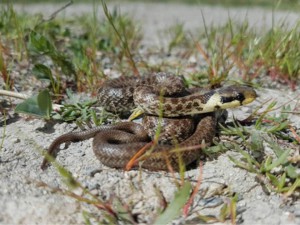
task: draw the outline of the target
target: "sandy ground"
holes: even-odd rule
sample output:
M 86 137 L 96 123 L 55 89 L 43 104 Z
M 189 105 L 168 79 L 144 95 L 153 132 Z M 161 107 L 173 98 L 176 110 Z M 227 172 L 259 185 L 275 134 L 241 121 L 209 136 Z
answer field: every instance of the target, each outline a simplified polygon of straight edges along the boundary
M 60 124 L 50 125 L 39 119 L 28 120 L 21 117 L 9 120 L 6 127 L 0 126 L 1 140 L 4 133 L 5 135 L 3 147 L 0 153 L 0 224 L 84 224 L 83 211 L 97 212 L 86 205 L 76 202 L 73 198 L 53 193 L 47 189 L 38 186 L 42 180 L 53 188 L 60 187 L 65 187 L 55 168 L 51 167 L 45 172 L 40 171 L 40 164 L 42 160 L 40 150 L 48 147 L 52 140 L 61 134 L 74 129 L 76 125 Z M 133 171 L 125 172 L 103 166 L 97 160 L 92 151 L 91 140 L 83 142 L 70 144 L 68 148 L 60 152 L 56 160 L 73 173 L 75 178 L 94 194 L 106 199 L 117 196 L 133 208 L 140 222 L 148 222 L 152 220 L 159 205 L 159 199 L 155 191 L 155 185 L 162 191 L 168 202 L 172 200 L 176 187 L 174 180 L 169 174 L 162 172 L 156 173 Z M 203 169 L 203 181 L 200 189 L 209 188 L 210 191 L 227 186 L 230 191 L 239 193 L 238 212 L 238 223 L 246 225 L 259 224 L 286 225 L 300 224 L 300 201 L 296 202 L 292 205 L 284 204 L 284 200 L 281 196 L 276 194 L 266 195 L 259 184 L 255 180 L 255 175 L 237 168 L 228 160 L 228 155 L 236 156 L 235 152 L 227 152 L 216 159 L 205 163 Z M 270 27 L 272 23 L 272 12 L 258 8 L 250 9 L 225 9 L 220 7 L 154 4 L 131 3 L 119 5 L 121 12 L 126 12 L 132 15 L 141 23 L 145 34 L 145 45 L 155 45 L 162 42 L 159 32 L 177 22 L 183 22 L 186 29 L 194 29 L 203 26 L 202 11 L 207 24 L 222 24 L 226 22 L 229 14 L 234 20 L 248 19 L 251 26 Z M 296 97 L 300 94 L 299 89 L 295 92 L 262 89 L 258 91 L 260 95 L 256 102 L 243 108 L 230 111 L 230 116 L 235 115 L 238 119 L 243 119 L 258 105 L 265 100 L 272 98 L 277 100 L 279 105 L 290 101 L 291 108 L 300 107 Z M 45 13 L 45 7 L 49 13 L 56 10 L 58 6 L 42 4 L 44 5 L 16 5 L 16 9 L 32 13 Z M 91 5 L 73 5 L 64 12 L 64 17 L 93 11 Z M 299 17 L 296 13 L 279 12 L 274 15 L 275 22 L 286 20 L 290 25 L 294 24 Z M 194 206 L 202 214 L 215 213 L 214 209 L 206 207 L 207 202 L 200 200 L 200 193 Z M 176 220 L 176 224 L 199 223 L 195 213 L 187 218 L 182 217 Z M 194 185 L 199 175 L 198 169 L 187 171 L 185 175 Z M 293 115 L 294 126 L 300 127 L 299 116 Z M 99 15 L 103 11 L 99 9 Z M 219 198 L 224 200 L 225 196 Z

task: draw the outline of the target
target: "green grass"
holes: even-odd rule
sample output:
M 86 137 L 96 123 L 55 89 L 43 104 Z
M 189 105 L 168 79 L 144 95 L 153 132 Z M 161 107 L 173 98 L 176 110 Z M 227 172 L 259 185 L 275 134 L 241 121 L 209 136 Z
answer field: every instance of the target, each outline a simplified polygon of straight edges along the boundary
M 267 179 L 261 182 L 265 188 L 267 194 L 273 192 L 284 193 L 285 197 L 296 196 L 295 190 L 300 188 L 300 177 L 297 171 L 297 159 L 296 161 L 298 145 L 300 144 L 299 140 L 299 136 L 291 131 L 292 127 L 291 123 L 288 118 L 288 114 L 285 112 L 290 110 L 289 106 L 282 108 L 282 113 L 279 115 L 272 115 L 272 111 L 276 109 L 276 102 L 271 102 L 265 110 L 259 113 L 257 111 L 250 117 L 255 118 L 255 126 L 246 128 L 234 122 L 233 126 L 223 127 L 222 134 L 229 136 L 234 136 L 236 140 L 231 140 L 231 143 L 221 146 L 230 150 L 234 149 L 241 154 L 241 159 L 230 158 L 237 166 L 253 173 L 257 173 L 257 179 L 261 180 L 267 177 Z M 281 147 L 278 140 L 285 141 L 286 145 L 285 147 Z M 266 147 L 265 143 L 272 152 L 266 153 Z
M 299 23 L 290 29 L 284 23 L 277 25 L 262 33 L 252 28 L 245 22 L 238 24 L 230 20 L 222 27 L 207 26 L 203 29 L 186 31 L 183 24 L 176 24 L 165 31 L 169 41 L 167 47 L 156 50 L 148 49 L 146 54 L 140 54 L 142 34 L 139 24 L 127 15 L 120 15 L 117 10 L 109 12 L 103 4 L 106 19 L 98 19 L 96 8 L 92 15 L 61 19 L 54 17 L 47 22 L 39 15 L 21 15 L 16 13 L 10 4 L 7 8 L 2 7 L 0 15 L 0 64 L 1 76 L 6 83 L 0 88 L 11 89 L 13 84 L 32 76 L 39 81 L 44 82 L 43 89 L 40 85 L 34 88 L 40 89 L 40 93 L 21 105 L 21 111 L 41 116 L 47 119 L 56 119 L 68 122 L 74 121 L 79 125 L 101 124 L 108 119 L 116 119 L 117 116 L 102 111 L 98 112 L 93 109 L 93 100 L 78 103 L 74 101 L 69 104 L 65 103 L 65 96 L 71 100 L 74 92 L 87 92 L 95 96 L 99 87 L 107 78 L 105 69 L 122 74 L 140 75 L 144 72 L 163 71 L 176 71 L 177 73 L 187 71 L 191 66 L 188 62 L 191 57 L 202 58 L 201 66 L 196 59 L 194 70 L 185 79 L 187 86 L 217 86 L 238 79 L 238 83 L 244 83 L 259 87 L 267 80 L 280 83 L 285 82 L 284 88 L 294 90 L 299 83 L 300 73 L 300 60 Z M 292 127 L 287 115 L 292 112 L 290 108 L 281 106 L 281 115 L 273 114 L 277 103 L 271 103 L 265 110 L 260 109 L 267 103 L 262 103 L 261 107 L 254 111 L 247 121 L 237 121 L 222 128 L 222 137 L 219 143 L 207 150 L 207 154 L 214 155 L 232 149 L 240 154 L 240 158 L 229 157 L 237 166 L 255 174 L 266 193 L 277 192 L 288 198 L 299 199 L 298 193 L 300 186 L 297 170 L 299 163 L 296 153 L 300 143 L 299 132 Z M 92 205 L 106 214 L 102 222 L 113 222 L 120 221 L 134 223 L 132 212 L 120 202 L 114 204 L 105 202 L 93 196 L 86 190 L 64 169 L 57 166 L 58 171 L 71 187 L 81 188 L 87 196 L 78 196 L 69 190 L 55 189 L 60 193 Z M 197 187 L 191 187 L 189 182 L 174 181 L 179 189 L 173 202 L 162 204 L 161 212 L 157 214 L 156 221 L 161 222 L 180 215 L 182 208 L 187 208 L 186 199 L 191 198 L 190 192 Z M 207 222 L 220 221 L 231 218 L 234 225 L 236 214 L 236 195 L 220 208 L 219 216 L 211 217 L 199 214 L 200 219 Z M 15 80 L 11 77 L 13 70 L 20 71 L 22 67 L 17 62 L 27 62 L 31 67 L 25 76 Z M 53 102 L 63 103 L 61 111 L 51 111 Z M 176 55 L 176 60 L 171 62 L 162 57 L 168 55 Z M 157 64 L 147 63 L 152 56 L 160 59 Z M 88 224 L 92 216 L 86 211 L 84 215 Z M 266 153 L 266 144 L 272 151 Z M 232 79 L 231 73 L 239 75 Z M 244 125 L 251 124 L 251 128 Z M 279 145 L 284 142 L 284 146 Z
M 240 75 L 240 79 L 247 83 L 259 83 L 260 80 L 267 76 L 274 81 L 283 82 L 289 86 L 293 91 L 298 84 L 300 76 L 300 55 L 299 34 L 299 22 L 293 28 L 287 28 L 284 23 L 277 25 L 262 33 L 250 27 L 247 22 L 241 24 L 233 23 L 230 19 L 227 24 L 221 27 L 207 27 L 199 32 L 193 32 L 193 34 L 184 31 L 181 24 L 173 28 L 173 37 L 170 42 L 169 51 L 177 46 L 186 49 L 194 49 L 194 52 L 189 51 L 187 57 L 193 54 L 197 51 L 207 63 L 203 71 L 198 70 L 194 75 L 192 83 L 194 84 L 207 79 L 210 84 L 214 85 L 228 79 L 228 74 L 234 71 Z
M 276 1 L 272 0 L 127 0 L 127 2 L 143 2 L 148 3 L 146 2 L 171 3 L 196 4 L 220 5 L 221 6 L 240 7 L 238 6 L 251 7 L 260 7 L 273 8 L 277 6 L 281 9 L 295 10 L 299 10 L 300 9 L 300 5 L 299 0 L 288 0 L 284 1 L 280 0 Z M 46 1 L 39 0 L 14 0 L 15 3 L 40 3 Z M 76 3 L 79 2 L 90 2 L 88 3 L 94 2 L 94 0 L 90 0 L 86 1 L 82 0 L 72 0 Z M 46 2 L 53 3 L 63 3 L 59 0 L 45 0 L 47 1 Z M 113 0 L 110 2 L 118 2 L 118 0 Z

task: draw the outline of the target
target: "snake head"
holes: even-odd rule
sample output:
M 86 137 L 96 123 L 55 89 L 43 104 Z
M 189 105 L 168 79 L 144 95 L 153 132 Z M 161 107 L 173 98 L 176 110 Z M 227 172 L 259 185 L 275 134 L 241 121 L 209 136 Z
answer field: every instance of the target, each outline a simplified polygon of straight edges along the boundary
M 219 93 L 221 98 L 221 101 L 223 105 L 228 105 L 229 107 L 227 108 L 239 106 L 248 104 L 252 102 L 256 99 L 257 95 L 257 94 L 253 88 L 248 86 L 242 86 L 232 85 L 230 86 L 225 87 L 221 89 L 220 89 Z

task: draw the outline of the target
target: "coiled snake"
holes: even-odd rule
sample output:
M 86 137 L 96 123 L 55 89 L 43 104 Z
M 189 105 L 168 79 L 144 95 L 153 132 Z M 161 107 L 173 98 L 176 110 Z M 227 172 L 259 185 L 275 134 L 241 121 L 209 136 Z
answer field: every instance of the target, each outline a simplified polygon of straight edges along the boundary
M 53 155 L 61 143 L 72 141 L 81 141 L 94 137 L 93 142 L 93 150 L 97 158 L 106 166 L 118 168 L 124 168 L 132 157 L 141 149 L 146 146 L 152 153 L 142 156 L 141 167 L 151 170 L 168 170 L 171 166 L 174 170 L 178 170 L 180 163 L 187 165 L 199 158 L 202 148 L 211 144 L 212 140 L 215 135 L 217 123 L 217 114 L 214 112 L 223 109 L 231 108 L 251 103 L 256 97 L 256 92 L 251 88 L 247 86 L 229 86 L 204 92 L 185 89 L 182 79 L 180 77 L 167 73 L 160 72 L 148 75 L 141 78 L 129 77 L 124 77 L 108 81 L 103 85 L 98 94 L 98 103 L 108 111 L 119 113 L 125 113 L 137 107 L 150 116 L 143 119 L 144 126 L 133 122 L 122 122 L 112 125 L 105 125 L 85 131 L 73 132 L 62 135 L 55 139 L 48 149 L 48 154 Z M 149 136 L 154 136 L 160 134 L 157 143 L 152 146 L 148 144 L 150 140 Z M 45 169 L 47 165 L 47 161 L 45 157 L 41 167 Z M 153 129 L 159 123 L 160 132 L 156 132 L 157 128 Z M 145 126 L 152 128 L 147 132 L 144 127 Z M 179 128 L 186 128 L 184 131 Z M 134 164 L 135 168 L 139 164 Z

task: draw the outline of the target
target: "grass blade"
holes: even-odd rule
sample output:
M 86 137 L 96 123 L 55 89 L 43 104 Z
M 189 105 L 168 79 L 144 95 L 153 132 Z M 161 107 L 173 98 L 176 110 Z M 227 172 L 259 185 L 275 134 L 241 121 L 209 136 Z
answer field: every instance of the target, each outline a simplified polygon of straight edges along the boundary
M 172 220 L 181 215 L 181 210 L 182 210 L 190 195 L 190 194 L 192 187 L 190 183 L 189 182 L 185 182 L 184 184 L 178 191 L 175 195 L 174 199 L 168 206 L 164 212 L 158 217 L 154 223 L 156 225 L 167 224 L 171 222 Z
M 291 151 L 287 150 L 283 152 L 277 160 L 271 163 L 271 164 L 266 167 L 265 168 L 266 171 L 270 171 L 274 168 L 280 165 L 282 165 L 288 161 L 287 158 L 289 154 L 289 152 Z

